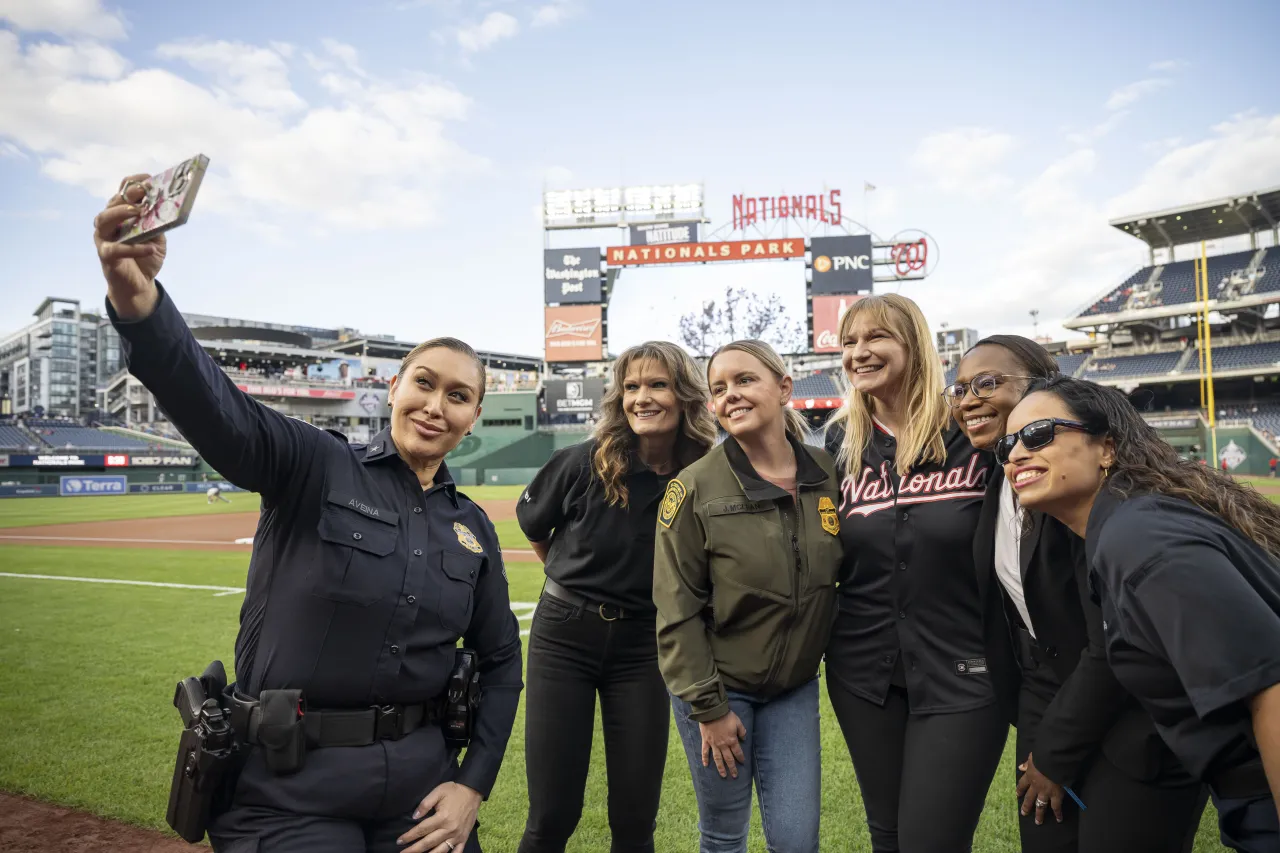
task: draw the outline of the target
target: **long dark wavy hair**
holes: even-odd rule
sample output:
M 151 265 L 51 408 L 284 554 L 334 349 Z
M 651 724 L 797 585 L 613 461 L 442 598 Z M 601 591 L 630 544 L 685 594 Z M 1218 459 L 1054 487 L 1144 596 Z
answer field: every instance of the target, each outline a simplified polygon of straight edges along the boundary
M 696 364 L 686 352 L 675 344 L 664 341 L 649 341 L 629 348 L 618 357 L 613 366 L 611 382 L 602 400 L 600 420 L 594 431 L 596 446 L 592 460 L 593 473 L 604 483 L 606 502 L 611 505 L 628 506 L 629 496 L 626 479 L 637 442 L 623 408 L 624 382 L 631 365 L 640 360 L 651 360 L 663 366 L 671 379 L 671 387 L 680 405 L 681 422 L 675 448 L 676 469 L 684 468 L 704 455 L 716 442 L 716 423 L 708 407 L 709 395 Z
M 1091 382 L 1059 376 L 1033 382 L 1027 391 L 1027 395 L 1041 391 L 1053 394 L 1069 409 L 1073 416 L 1100 435 L 1109 436 L 1113 440 L 1115 458 L 1105 484 L 1118 497 L 1152 493 L 1184 500 L 1216 516 L 1274 556 L 1280 556 L 1280 508 L 1252 488 L 1197 462 L 1180 459 L 1175 451 L 1142 416 L 1121 391 Z

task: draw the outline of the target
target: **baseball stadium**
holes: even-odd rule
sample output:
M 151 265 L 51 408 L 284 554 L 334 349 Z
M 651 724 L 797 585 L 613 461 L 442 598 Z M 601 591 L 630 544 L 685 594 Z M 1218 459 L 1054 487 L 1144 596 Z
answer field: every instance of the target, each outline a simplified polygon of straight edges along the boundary
M 181 722 L 171 703 L 175 683 L 215 659 L 230 660 L 259 513 L 259 497 L 228 482 L 199 455 L 125 366 L 120 340 L 99 306 L 51 296 L 34 306 L 33 321 L 0 337 L 0 691 L 0 820 L 9 838 L 102 851 L 190 849 L 165 826 L 165 808 Z M 1118 280 L 1097 282 L 1101 295 L 1062 322 L 1079 336 L 1045 343 L 1064 373 L 1122 389 L 1183 456 L 1223 468 L 1280 501 L 1272 465 L 1280 450 L 1280 188 L 1239 193 L 1098 223 L 1145 243 L 1151 262 Z M 525 635 L 544 581 L 541 565 L 515 520 L 516 499 L 552 453 L 586 439 L 598 414 L 612 358 L 607 336 L 608 292 L 631 267 L 615 247 L 551 249 L 556 210 L 575 228 L 597 213 L 547 199 L 546 349 L 541 355 L 481 352 L 488 376 L 482 420 L 447 460 L 458 486 L 484 508 L 499 535 L 515 614 Z M 364 444 L 388 424 L 387 386 L 414 343 L 337 327 L 290 326 L 255 318 L 183 315 L 199 343 L 241 391 L 278 412 Z M 775 248 L 806 265 L 809 349 L 785 356 L 796 382 L 792 403 L 817 428 L 840 405 L 846 390 L 833 333 L 841 309 L 861 296 L 923 275 L 931 237 L 883 240 L 842 224 L 805 234 L 798 211 L 781 215 L 802 229 L 797 248 Z M 481 814 L 480 838 L 487 850 L 514 850 L 524 828 L 526 802 L 521 710 L 496 788 Z M 823 762 L 823 849 L 871 849 L 857 783 L 847 759 Z M 669 751 L 656 839 L 657 850 L 691 850 L 697 836 L 695 797 L 683 754 Z M 1012 733 L 977 834 L 979 851 L 1017 851 L 1018 831 L 1011 788 Z M 603 850 L 610 845 L 599 721 L 583 817 L 569 850 Z M 696 242 L 697 216 L 677 213 L 659 230 L 640 228 L 631 235 L 657 263 L 706 260 L 661 254 L 664 241 L 716 247 L 719 241 Z M 934 332 L 949 382 L 980 330 L 940 328 Z M 845 748 L 823 692 L 822 753 L 843 759 Z M 1211 805 L 1204 815 L 1195 850 L 1221 850 Z M 748 240 L 725 241 L 726 253 L 749 241 L 777 243 L 783 236 L 738 234 Z M 758 814 L 753 818 L 752 849 L 762 842 Z M 825 276 L 860 275 L 829 285 Z

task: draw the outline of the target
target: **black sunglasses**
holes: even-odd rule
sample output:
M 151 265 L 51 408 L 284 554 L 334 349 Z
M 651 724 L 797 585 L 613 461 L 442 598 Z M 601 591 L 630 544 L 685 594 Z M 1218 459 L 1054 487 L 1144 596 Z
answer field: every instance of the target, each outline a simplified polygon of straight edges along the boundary
M 1028 451 L 1041 450 L 1053 442 L 1059 427 L 1076 430 L 1090 434 L 1097 434 L 1096 430 L 1079 421 L 1054 418 L 1047 418 L 1029 423 L 1017 432 L 1008 434 L 998 440 L 994 449 L 996 458 L 999 464 L 1006 465 L 1019 440 Z

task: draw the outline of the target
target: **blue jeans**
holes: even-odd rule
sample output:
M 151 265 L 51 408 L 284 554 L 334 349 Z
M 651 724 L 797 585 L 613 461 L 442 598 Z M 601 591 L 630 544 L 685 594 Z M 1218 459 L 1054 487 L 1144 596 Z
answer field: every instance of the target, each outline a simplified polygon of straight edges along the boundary
M 730 690 L 728 697 L 732 711 L 738 716 L 747 732 L 741 745 L 747 764 L 738 768 L 738 778 L 721 778 L 713 760 L 705 768 L 701 761 L 702 741 L 699 724 L 689 718 L 690 706 L 677 697 L 672 697 L 675 719 L 691 770 L 699 811 L 700 853 L 746 853 L 754 784 L 760 804 L 762 825 L 769 853 L 817 853 L 819 840 L 821 772 L 818 697 L 818 682 L 816 678 L 795 690 L 764 702 Z

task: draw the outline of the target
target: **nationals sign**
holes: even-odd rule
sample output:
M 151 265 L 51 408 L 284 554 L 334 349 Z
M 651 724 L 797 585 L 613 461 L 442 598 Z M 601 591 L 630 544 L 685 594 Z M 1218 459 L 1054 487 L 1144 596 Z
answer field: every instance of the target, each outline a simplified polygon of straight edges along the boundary
M 812 343 L 814 353 L 830 353 L 842 351 L 841 342 L 839 338 L 839 327 L 840 319 L 852 304 L 862 298 L 866 294 L 838 296 L 820 296 L 816 295 L 812 297 Z
M 803 257 L 806 251 L 804 238 L 784 239 L 706 242 L 651 246 L 632 246 L 612 247 L 608 249 L 607 264 L 611 266 L 624 266 L 654 264 L 672 264 L 795 258 Z
M 841 190 L 835 188 L 820 195 L 768 195 L 759 197 L 743 195 L 732 196 L 732 217 L 734 230 L 740 230 L 748 226 L 769 220 L 786 219 L 811 219 L 822 223 L 839 225 L 843 220 L 841 200 Z

